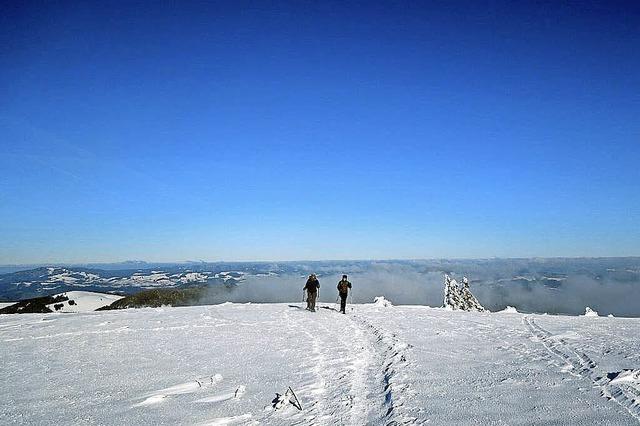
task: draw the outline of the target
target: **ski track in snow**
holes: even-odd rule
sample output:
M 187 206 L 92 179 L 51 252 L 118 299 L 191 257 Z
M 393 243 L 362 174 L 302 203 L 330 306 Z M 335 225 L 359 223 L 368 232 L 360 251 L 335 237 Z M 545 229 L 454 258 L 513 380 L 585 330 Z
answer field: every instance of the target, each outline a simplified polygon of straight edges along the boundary
M 611 373 L 604 373 L 598 370 L 598 365 L 579 348 L 575 348 L 560 336 L 555 336 L 539 325 L 530 317 L 524 317 L 523 321 L 534 337 L 538 339 L 548 351 L 565 364 L 562 370 L 578 377 L 582 377 L 591 381 L 593 385 L 601 390 L 603 396 L 618 403 L 640 422 L 640 370 L 629 370 Z

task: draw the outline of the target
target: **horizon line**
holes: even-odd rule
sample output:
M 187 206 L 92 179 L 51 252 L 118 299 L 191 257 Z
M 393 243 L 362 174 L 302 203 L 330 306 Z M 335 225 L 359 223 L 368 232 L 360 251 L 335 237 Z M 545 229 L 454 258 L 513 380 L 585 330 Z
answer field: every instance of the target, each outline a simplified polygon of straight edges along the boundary
M 282 263 L 303 262 L 313 263 L 314 262 L 381 262 L 404 261 L 426 261 L 449 260 L 536 260 L 569 259 L 619 259 L 640 258 L 640 255 L 627 255 L 623 256 L 522 256 L 504 257 L 500 256 L 484 257 L 440 257 L 418 258 L 378 258 L 308 259 L 268 260 L 188 260 L 158 261 L 136 260 L 106 261 L 63 262 L 65 261 L 45 262 L 17 263 L 0 263 L 0 267 L 11 267 L 32 266 L 36 267 L 53 266 L 70 266 L 112 264 L 130 264 L 134 263 L 147 264 L 176 264 L 229 263 L 273 263 L 278 262 Z

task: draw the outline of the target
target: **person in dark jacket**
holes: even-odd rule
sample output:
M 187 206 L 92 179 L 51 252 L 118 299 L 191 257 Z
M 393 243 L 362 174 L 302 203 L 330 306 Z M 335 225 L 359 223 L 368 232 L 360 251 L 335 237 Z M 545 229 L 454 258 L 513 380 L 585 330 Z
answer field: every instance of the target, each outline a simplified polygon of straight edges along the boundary
M 338 283 L 337 287 L 341 301 L 340 312 L 345 314 L 346 306 L 347 299 L 349 291 L 352 287 L 352 285 L 347 279 L 347 275 L 343 275 L 342 280 Z
M 306 309 L 310 311 L 315 312 L 315 303 L 319 292 L 320 284 L 315 274 L 311 274 L 308 279 L 303 289 L 307 291 L 307 307 Z

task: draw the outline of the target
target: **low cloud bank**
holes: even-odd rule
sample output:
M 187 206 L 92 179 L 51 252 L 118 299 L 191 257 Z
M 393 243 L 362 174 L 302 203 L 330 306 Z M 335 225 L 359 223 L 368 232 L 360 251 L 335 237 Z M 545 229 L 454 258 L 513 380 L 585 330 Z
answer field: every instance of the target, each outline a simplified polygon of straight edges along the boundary
M 352 299 L 356 303 L 372 303 L 375 296 L 383 296 L 395 305 L 410 304 L 441 306 L 443 298 L 443 274 L 447 273 L 459 277 L 466 274 L 471 282 L 471 290 L 486 308 L 494 312 L 513 305 L 519 312 L 582 314 L 588 305 L 604 315 L 611 314 L 618 316 L 640 316 L 640 258 L 630 258 L 616 261 L 613 268 L 610 261 L 599 259 L 587 260 L 583 259 L 525 260 L 378 262 L 359 263 L 356 268 L 343 264 L 315 266 L 321 285 L 319 301 L 323 303 L 335 303 L 337 296 L 336 286 L 342 274 L 347 273 L 353 285 Z M 306 281 L 306 271 L 272 276 L 252 276 L 235 288 L 227 292 L 211 291 L 201 303 L 221 303 L 227 301 L 242 303 L 302 302 L 303 294 L 302 289 Z
M 481 301 L 486 300 L 485 306 L 492 310 L 498 310 L 508 306 L 515 306 L 519 311 L 524 312 L 583 314 L 587 305 L 602 314 L 612 314 L 618 316 L 627 316 L 636 317 L 640 316 L 640 282 L 619 282 L 601 279 L 595 279 L 589 276 L 576 275 L 569 276 L 556 287 L 551 287 L 538 283 L 523 286 L 513 282 L 500 285 L 480 285 L 473 291 Z
M 354 303 L 366 303 L 373 302 L 374 297 L 382 295 L 395 304 L 421 304 L 433 306 L 438 306 L 442 303 L 441 275 L 435 272 L 423 273 L 413 270 L 407 266 L 386 264 L 379 266 L 373 266 L 370 270 L 348 274 L 353 286 L 351 297 Z M 249 277 L 241 284 L 228 293 L 221 293 L 217 291 L 212 291 L 203 302 L 208 303 L 219 303 L 227 301 L 241 303 L 251 302 L 260 303 L 291 302 L 301 302 L 303 298 L 303 288 L 308 276 L 297 274 L 275 277 Z M 325 303 L 334 303 L 337 297 L 337 284 L 342 276 L 342 272 L 333 273 L 319 273 L 318 277 L 321 285 L 320 290 L 319 301 Z

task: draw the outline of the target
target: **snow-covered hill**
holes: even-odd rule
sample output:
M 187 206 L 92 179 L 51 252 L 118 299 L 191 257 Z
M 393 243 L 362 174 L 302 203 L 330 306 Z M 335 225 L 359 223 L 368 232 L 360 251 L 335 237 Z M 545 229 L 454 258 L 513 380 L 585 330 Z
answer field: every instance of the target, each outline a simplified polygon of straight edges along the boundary
M 0 424 L 314 424 L 537 424 L 614 425 L 637 424 L 640 416 L 640 319 L 527 315 L 515 313 L 463 312 L 417 306 L 391 306 L 388 302 L 350 307 L 347 315 L 338 314 L 330 305 L 313 314 L 294 304 L 243 304 L 98 312 L 69 315 L 33 314 L 0 317 L 0 374 L 1 378 Z M 303 410 L 289 403 L 295 393 Z
M 16 302 L 4 303 L 0 303 L 0 314 L 12 314 L 47 313 L 53 312 L 58 313 L 67 313 L 90 312 L 110 305 L 114 302 L 123 298 L 123 296 L 111 294 L 94 292 L 80 291 L 70 291 L 45 297 L 27 299 Z
M 68 298 L 68 300 L 58 303 L 47 305 L 48 308 L 55 312 L 90 312 L 109 305 L 117 300 L 122 299 L 123 296 L 102 293 L 79 291 L 71 291 L 58 295 Z

